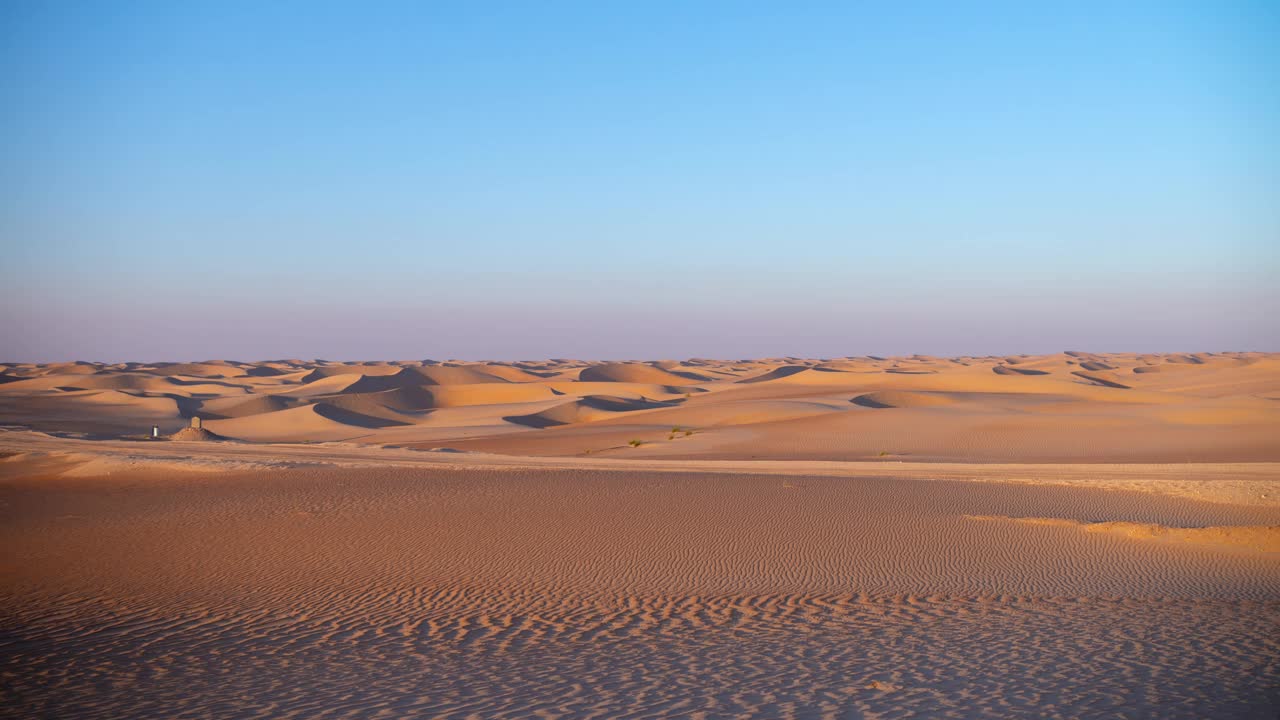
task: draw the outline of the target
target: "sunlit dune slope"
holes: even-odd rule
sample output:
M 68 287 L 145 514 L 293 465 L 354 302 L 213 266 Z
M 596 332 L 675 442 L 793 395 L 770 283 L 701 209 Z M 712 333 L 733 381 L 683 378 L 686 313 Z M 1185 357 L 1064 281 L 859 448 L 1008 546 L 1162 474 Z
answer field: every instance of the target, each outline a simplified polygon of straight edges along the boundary
M 350 362 L 283 360 L 261 362 L 8 364 L 0 367 L 0 422 L 47 431 L 121 437 L 148 433 L 152 423 L 171 433 L 195 415 L 217 424 L 219 434 L 245 442 L 330 441 L 469 449 L 516 455 L 603 455 L 629 457 L 967 461 L 1171 462 L 1280 460 L 1280 357 L 1262 353 L 1100 354 L 1073 351 L 1043 356 L 781 358 L 723 361 L 703 359 L 603 363 L 564 359 L 497 363 L 424 361 Z

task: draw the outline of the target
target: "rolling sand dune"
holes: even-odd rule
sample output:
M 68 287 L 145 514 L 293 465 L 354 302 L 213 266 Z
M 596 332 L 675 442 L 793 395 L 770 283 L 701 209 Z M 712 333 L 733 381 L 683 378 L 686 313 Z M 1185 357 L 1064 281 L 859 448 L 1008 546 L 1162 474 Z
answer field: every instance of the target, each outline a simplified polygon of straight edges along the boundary
M 578 379 L 584 382 L 613 382 L 664 385 L 688 385 L 707 379 L 706 376 L 690 373 L 680 374 L 647 364 L 639 363 L 607 363 L 584 368 L 580 371 Z
M 381 418 L 346 409 L 327 403 L 316 403 L 268 413 L 206 422 L 208 429 L 222 436 L 250 442 L 287 442 L 341 440 L 367 435 L 370 430 L 407 423 L 393 419 Z
M 447 361 L 0 365 L 0 717 L 847 718 L 1275 718 L 1280 699 L 1280 360 L 1257 353 L 1147 355 L 1070 352 L 1046 356 L 793 358 L 599 363 L 571 360 L 477 363 Z
M 309 383 L 328 378 L 349 375 L 355 375 L 376 376 L 391 375 L 401 372 L 403 368 L 393 365 L 373 364 L 340 364 L 338 365 L 322 365 L 312 370 L 300 379 L 304 382 Z
M 963 462 L 1211 462 L 1280 460 L 1280 445 L 1273 440 L 1280 426 L 1280 358 L 1256 353 L 1173 355 L 1073 354 L 980 358 L 777 358 L 772 360 L 598 363 L 565 360 L 512 363 L 401 362 L 345 363 L 286 361 L 243 363 L 7 365 L 0 389 L 0 412 L 11 425 L 120 437 L 147 432 L 153 422 L 176 431 L 193 414 L 223 424 L 228 437 L 257 442 L 332 440 L 444 447 L 521 455 L 575 455 L 615 453 L 625 446 L 641 457 L 867 460 L 881 458 Z M 637 400 L 634 406 L 603 408 L 593 396 Z M 673 426 L 697 431 L 697 440 L 667 439 Z M 281 412 L 314 405 L 319 411 Z
M 876 408 L 901 408 L 928 407 L 952 405 L 956 401 L 951 397 L 946 395 L 905 391 L 878 391 L 857 396 L 850 401 L 863 407 Z
M 255 415 L 283 410 L 293 406 L 300 402 L 293 398 L 276 395 L 262 395 L 249 398 L 232 397 L 206 401 L 201 405 L 199 415 L 211 419 L 222 419 Z
M 520 416 L 509 416 L 504 419 L 510 422 L 537 428 L 542 428 L 616 418 L 621 413 L 670 407 L 674 404 L 668 403 L 609 396 L 591 395 L 538 412 Z
M 1005 375 L 1049 375 L 1050 371 L 1032 368 L 1003 365 L 995 365 L 992 369 L 996 374 Z

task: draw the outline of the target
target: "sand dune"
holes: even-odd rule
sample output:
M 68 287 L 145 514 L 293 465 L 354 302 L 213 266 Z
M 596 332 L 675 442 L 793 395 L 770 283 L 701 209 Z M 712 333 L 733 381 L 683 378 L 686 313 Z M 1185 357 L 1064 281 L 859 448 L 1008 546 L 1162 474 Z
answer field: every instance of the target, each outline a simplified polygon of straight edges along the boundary
M 803 373 L 813 372 L 809 366 L 801 365 L 784 365 L 784 366 L 771 370 L 762 374 L 742 379 L 738 382 L 745 383 L 767 382 Z
M 1041 356 L 780 358 L 603 363 L 564 359 L 495 363 L 425 360 L 349 363 L 313 361 L 0 365 L 0 666 L 6 692 L 0 717 L 854 718 L 1041 717 L 1273 718 L 1280 703 L 1280 357 L 1261 353 L 1102 354 L 1073 351 Z M 172 441 L 145 441 L 154 424 Z
M 0 424 L 16 425 L 45 431 L 83 433 L 114 437 L 148 432 L 153 424 L 159 424 L 164 432 L 177 430 L 186 423 L 181 414 L 178 403 L 172 396 L 141 396 L 113 390 L 56 391 L 34 395 L 28 393 L 0 394 Z
M 506 416 L 504 420 L 518 424 L 538 428 L 598 421 L 617 417 L 623 413 L 672 407 L 675 403 L 643 400 L 612 396 L 590 395 L 577 400 L 565 403 L 529 415 Z
M 546 378 L 521 368 L 507 365 L 495 364 L 486 364 L 483 369 L 483 372 L 498 379 L 513 383 L 527 383 L 540 382 Z
M 1101 386 L 1116 389 L 1130 389 L 1131 386 L 1122 382 L 1114 375 L 1104 372 L 1094 372 L 1088 373 L 1080 371 L 1072 372 L 1072 374 L 1090 383 Z
M 242 397 L 231 397 L 205 401 L 200 407 L 198 414 L 209 419 L 221 419 L 254 415 L 286 409 L 295 405 L 300 401 L 292 398 L 274 395 L 258 395 L 247 399 Z
M 955 402 L 953 397 L 945 395 L 919 392 L 901 391 L 878 391 L 857 396 L 851 400 L 854 404 L 866 407 L 879 409 L 890 408 L 902 408 L 929 407 L 951 405 Z
M 235 420 L 225 435 L 245 441 L 337 440 L 457 448 L 523 455 L 614 453 L 627 446 L 638 456 L 724 459 L 736 457 L 859 460 L 887 457 L 935 461 L 1081 461 L 1170 462 L 1280 459 L 1280 357 L 1256 353 L 1169 355 L 1093 354 L 1074 351 L 1050 355 L 976 358 L 899 357 L 793 358 L 592 363 L 566 359 L 509 363 L 414 361 L 351 363 L 291 360 L 259 363 L 101 364 L 5 365 L 0 390 L 0 416 L 10 425 L 120 436 L 145 434 L 154 422 L 173 432 L 192 414 L 220 424 Z M 697 439 L 668 441 L 671 427 L 697 429 Z M 599 396 L 639 402 L 635 407 L 601 408 Z M 284 412 L 323 404 L 319 411 Z
M 371 392 L 406 387 L 463 385 L 508 382 L 504 379 L 473 366 L 460 367 L 456 366 L 435 365 L 429 366 L 403 368 L 393 374 L 375 375 L 365 375 L 346 389 L 352 392 Z
M 208 429 L 222 436 L 252 442 L 286 442 L 344 440 L 367 435 L 371 430 L 404 423 L 344 409 L 328 403 L 317 403 L 266 413 L 222 420 L 215 420 L 205 423 Z
M 455 407 L 533 402 L 551 400 L 559 396 L 555 390 L 545 384 L 519 383 L 474 383 L 431 387 L 426 393 L 431 397 L 432 407 Z
M 705 376 L 701 376 L 691 373 L 680 374 L 644 363 L 606 363 L 584 368 L 579 372 L 578 379 L 584 382 L 614 382 L 676 386 L 693 384 L 706 380 Z
M 328 378 L 349 375 L 379 376 L 396 374 L 404 369 L 396 365 L 376 364 L 340 364 L 338 365 L 322 365 L 312 370 L 300 379 L 304 382 L 309 383 Z
M 1047 370 L 1033 368 L 1004 365 L 995 365 L 992 369 L 996 374 L 1005 375 L 1046 375 L 1051 373 Z

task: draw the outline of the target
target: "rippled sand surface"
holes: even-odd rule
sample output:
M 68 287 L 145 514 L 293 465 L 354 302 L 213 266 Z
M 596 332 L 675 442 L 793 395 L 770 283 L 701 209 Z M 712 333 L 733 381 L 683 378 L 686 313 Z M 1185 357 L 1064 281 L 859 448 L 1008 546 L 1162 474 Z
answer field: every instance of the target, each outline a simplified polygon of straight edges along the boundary
M 558 717 L 562 718 L 729 717 L 1274 717 L 1280 704 L 1280 560 L 1273 546 L 1280 510 L 1125 491 L 890 478 L 610 470 L 320 467 L 210 474 L 73 477 L 27 476 L 0 483 L 0 541 L 4 547 L 0 652 L 5 717 Z

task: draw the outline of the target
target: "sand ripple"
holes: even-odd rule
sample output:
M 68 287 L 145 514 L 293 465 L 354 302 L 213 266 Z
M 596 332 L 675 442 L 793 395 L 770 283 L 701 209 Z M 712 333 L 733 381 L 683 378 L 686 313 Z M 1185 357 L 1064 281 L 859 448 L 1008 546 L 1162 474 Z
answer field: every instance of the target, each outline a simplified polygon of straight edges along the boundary
M 1271 717 L 1280 695 L 1275 659 L 1280 653 L 1280 603 L 1216 601 L 1006 597 L 795 595 L 724 597 L 620 597 L 604 604 L 553 596 L 519 597 L 483 592 L 434 593 L 405 591 L 332 597 L 328 610 L 237 611 L 214 607 L 177 614 L 113 605 L 100 599 L 66 599 L 21 617 L 0 643 L 8 699 L 3 717 L 205 717 L 660 718 L 676 716 L 717 718 L 998 717 Z
M 1083 532 L 1081 526 L 1100 522 L 1184 528 L 1276 525 L 1277 509 L 1202 503 L 1141 493 L 897 479 L 543 470 L 279 469 L 251 470 L 199 481 L 50 478 L 0 484 L 2 717 L 165 718 L 595 718 L 1274 717 L 1280 693 L 1280 560 L 1249 546 L 1155 542 L 1116 532 Z M 1052 522 L 976 521 L 968 517 L 1059 518 Z

